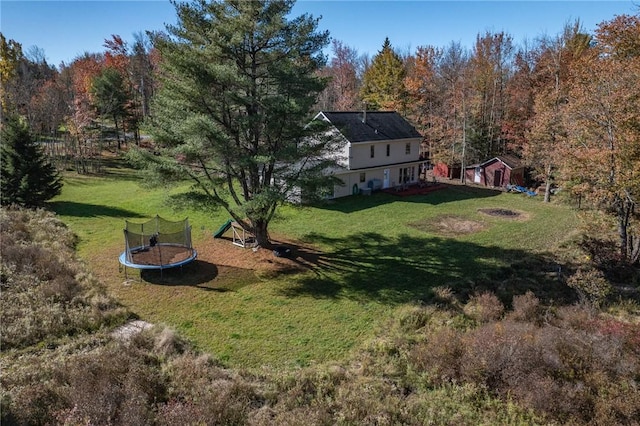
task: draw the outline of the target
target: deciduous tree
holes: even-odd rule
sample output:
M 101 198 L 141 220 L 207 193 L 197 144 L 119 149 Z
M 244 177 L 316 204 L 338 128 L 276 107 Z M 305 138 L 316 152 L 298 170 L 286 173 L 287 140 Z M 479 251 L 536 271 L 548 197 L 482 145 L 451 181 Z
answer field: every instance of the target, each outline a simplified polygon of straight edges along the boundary
M 611 21 L 600 24 L 595 37 L 595 46 L 572 66 L 572 85 L 567 94 L 566 124 L 569 144 L 564 152 L 561 172 L 567 186 L 579 185 L 595 206 L 611 214 L 617 220 L 620 253 L 623 258 L 636 263 L 640 257 L 640 233 L 638 228 L 636 206 L 640 197 L 640 41 L 640 16 L 619 16 Z
M 330 61 L 329 65 L 321 70 L 321 76 L 326 77 L 329 79 L 326 89 L 322 92 L 320 103 L 321 108 L 325 110 L 341 110 L 348 111 L 362 106 L 360 104 L 359 92 L 360 82 L 358 78 L 358 65 L 359 59 L 357 50 L 350 47 L 338 40 L 333 40 L 332 44 L 333 56 Z
M 554 38 L 545 38 L 541 40 L 534 78 L 535 82 L 534 113 L 528 138 L 528 142 L 524 147 L 524 156 L 529 165 L 537 171 L 537 176 L 545 182 L 545 192 L 544 199 L 547 203 L 550 199 L 552 185 L 555 183 L 555 176 L 559 162 L 564 156 L 563 151 L 567 133 L 564 123 L 564 108 L 567 102 L 567 93 L 569 86 L 571 64 L 587 51 L 590 44 L 590 36 L 582 32 L 578 21 L 571 25 L 566 25 L 562 33 Z

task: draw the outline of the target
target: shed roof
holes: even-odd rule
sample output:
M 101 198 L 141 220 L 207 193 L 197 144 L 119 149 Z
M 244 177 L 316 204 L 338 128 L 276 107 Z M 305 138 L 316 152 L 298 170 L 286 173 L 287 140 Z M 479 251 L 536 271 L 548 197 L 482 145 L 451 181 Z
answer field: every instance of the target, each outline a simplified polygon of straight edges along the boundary
M 398 113 L 394 111 L 355 111 L 322 111 L 315 118 L 320 118 L 321 116 L 332 124 L 351 142 L 379 141 L 390 140 L 420 138 L 422 137 L 420 133 Z
M 517 157 L 513 155 L 500 155 L 502 156 L 497 156 L 478 164 L 478 163 L 466 166 L 466 168 L 484 167 L 494 162 L 499 161 L 503 163 L 510 169 L 514 169 L 522 166 L 521 160 Z

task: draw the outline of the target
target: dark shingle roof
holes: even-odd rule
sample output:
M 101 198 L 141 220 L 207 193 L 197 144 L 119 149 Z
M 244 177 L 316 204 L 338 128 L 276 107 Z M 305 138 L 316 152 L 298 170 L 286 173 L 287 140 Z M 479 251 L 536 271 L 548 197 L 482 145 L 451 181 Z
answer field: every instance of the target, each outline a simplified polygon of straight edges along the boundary
M 500 161 L 506 165 L 511 169 L 517 168 L 521 166 L 521 162 L 519 158 L 513 155 L 501 155 L 490 159 L 478 165 L 480 166 L 484 166 L 489 164 L 495 161 Z
M 363 123 L 363 111 L 353 112 L 327 112 L 323 111 L 322 114 L 351 142 L 376 141 L 401 139 L 418 138 L 422 137 L 412 125 L 411 125 L 395 111 L 366 111 L 366 119 Z

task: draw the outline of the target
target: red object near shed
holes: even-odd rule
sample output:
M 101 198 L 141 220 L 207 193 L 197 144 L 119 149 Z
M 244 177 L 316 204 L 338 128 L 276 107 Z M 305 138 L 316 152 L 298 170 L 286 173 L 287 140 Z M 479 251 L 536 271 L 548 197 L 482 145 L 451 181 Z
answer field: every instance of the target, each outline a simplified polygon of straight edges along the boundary
M 453 179 L 459 179 L 461 176 L 461 165 L 451 165 L 444 163 L 436 163 L 433 168 L 433 172 L 434 176 L 439 177 Z

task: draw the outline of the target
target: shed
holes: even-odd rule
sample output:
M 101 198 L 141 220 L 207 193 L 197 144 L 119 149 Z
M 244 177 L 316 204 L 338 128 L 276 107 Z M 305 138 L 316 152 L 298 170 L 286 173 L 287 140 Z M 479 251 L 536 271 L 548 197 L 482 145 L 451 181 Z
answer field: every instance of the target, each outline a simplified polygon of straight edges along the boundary
M 502 188 L 506 188 L 508 184 L 524 186 L 524 167 L 517 157 L 510 155 L 504 155 L 492 158 L 482 163 L 465 167 L 465 179 L 467 182 L 490 187 Z

